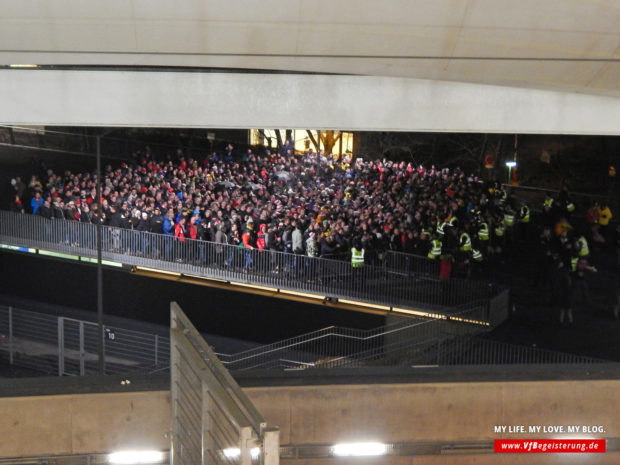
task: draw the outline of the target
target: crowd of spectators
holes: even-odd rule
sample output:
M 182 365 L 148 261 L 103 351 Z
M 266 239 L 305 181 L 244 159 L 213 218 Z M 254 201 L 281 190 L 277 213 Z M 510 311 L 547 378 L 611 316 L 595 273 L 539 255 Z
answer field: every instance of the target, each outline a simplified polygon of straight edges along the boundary
M 94 173 L 48 172 L 44 180 L 33 176 L 28 185 L 31 197 L 30 210 L 35 215 L 86 222 L 102 222 L 109 225 L 159 233 L 182 235 L 200 240 L 215 241 L 217 231 L 222 230 L 230 244 L 240 244 L 244 231 L 252 229 L 252 246 L 315 256 L 331 256 L 349 252 L 352 245 L 360 243 L 372 261 L 373 255 L 387 249 L 426 256 L 431 252 L 433 237 L 442 238 L 442 255 L 458 255 L 460 233 L 467 230 L 473 242 L 478 242 L 476 234 L 479 223 L 484 222 L 492 229 L 494 224 L 503 222 L 505 210 L 511 207 L 501 186 L 492 186 L 459 170 L 427 168 L 410 163 L 333 157 L 309 152 L 300 156 L 287 153 L 256 155 L 251 151 L 237 155 L 231 146 L 223 153 L 213 153 L 200 160 L 186 159 L 180 150 L 175 158 L 160 162 L 153 160 L 148 150 L 133 164 L 124 163 L 115 168 L 107 165 L 102 180 L 102 213 L 97 207 Z M 20 210 L 25 191 L 24 183 L 17 178 L 15 185 L 16 197 L 10 209 Z M 495 240 L 490 234 L 494 249 L 503 246 L 505 239 Z M 255 243 L 259 232 L 264 232 L 264 242 Z M 444 231 L 437 227 L 448 222 Z
M 236 152 L 230 144 L 223 153 L 214 152 L 198 159 L 185 157 L 181 150 L 163 161 L 155 160 L 148 148 L 131 162 L 115 167 L 107 166 L 102 174 L 101 209 L 97 203 L 95 175 L 91 172 L 57 174 L 50 170 L 41 178 L 33 176 L 26 185 L 19 177 L 13 180 L 15 195 L 10 207 L 13 211 L 25 211 L 47 218 L 94 223 L 191 239 L 319 257 L 335 258 L 350 254 L 353 248 L 364 251 L 364 262 L 371 264 L 380 262 L 385 250 L 419 255 L 441 261 L 441 279 L 456 275 L 495 276 L 506 249 L 529 240 L 539 241 L 540 272 L 560 297 L 566 284 L 556 270 L 562 266 L 576 277 L 582 272 L 594 270 L 587 262 L 592 244 L 617 241 L 618 232 L 608 231 L 612 213 L 606 205 L 595 206 L 588 213 L 591 227 L 577 230 L 570 223 L 575 208 L 565 188 L 554 198 L 549 196 L 545 201 L 535 230 L 531 227 L 533 216 L 528 205 L 512 198 L 500 183 L 486 181 L 458 169 L 440 169 L 384 159 L 366 160 L 349 156 L 340 157 L 312 152 L 295 154 L 288 148 L 276 153 Z M 31 196 L 29 208 L 21 204 L 24 196 Z

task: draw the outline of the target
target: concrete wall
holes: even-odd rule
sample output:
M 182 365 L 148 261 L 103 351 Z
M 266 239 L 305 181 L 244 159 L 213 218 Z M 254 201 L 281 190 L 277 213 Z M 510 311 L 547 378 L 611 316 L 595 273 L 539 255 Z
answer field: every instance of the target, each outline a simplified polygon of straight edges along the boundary
M 170 405 L 169 392 L 139 392 L 127 393 L 72 395 L 0 398 L 0 457 L 11 457 L 45 455 L 77 454 L 112 451 L 121 448 L 144 448 L 169 449 L 169 440 L 167 436 L 170 423 Z
M 602 381 L 511 382 L 317 386 L 303 387 L 247 388 L 246 392 L 270 424 L 281 427 L 281 444 L 331 444 L 342 441 L 376 440 L 388 442 L 489 440 L 501 438 L 550 438 L 549 434 L 494 434 L 493 425 L 602 425 L 607 432 L 595 435 L 579 434 L 580 438 L 620 438 L 619 398 L 620 380 Z M 168 449 L 169 392 L 145 392 L 14 398 L 0 398 L 0 458 L 27 455 L 103 452 L 125 447 L 143 446 Z M 508 464 L 531 464 L 533 456 L 507 454 L 448 457 L 427 456 L 368 459 L 365 464 Z M 620 464 L 620 451 L 589 458 L 587 463 Z M 557 455 L 535 455 L 537 464 L 558 463 Z M 315 465 L 335 462 L 327 460 L 295 461 Z M 563 463 L 574 463 L 567 459 Z
M 620 135 L 620 98 L 484 85 L 385 77 L 159 72 L 13 70 L 0 70 L 0 124 L 49 125 L 239 128 L 301 128 L 396 131 L 493 132 L 506 133 L 595 134 Z

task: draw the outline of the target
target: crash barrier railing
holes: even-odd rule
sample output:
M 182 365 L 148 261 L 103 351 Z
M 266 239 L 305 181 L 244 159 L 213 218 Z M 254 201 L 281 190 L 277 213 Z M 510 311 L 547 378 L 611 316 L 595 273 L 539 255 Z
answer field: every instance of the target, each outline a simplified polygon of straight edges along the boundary
M 81 375 L 98 373 L 98 325 L 92 322 L 31 311 L 8 306 L 0 306 L 0 361 L 12 366 L 47 374 L 70 375 Z M 169 337 L 155 334 L 104 325 L 104 366 L 106 374 L 141 371 L 145 372 L 167 369 L 169 365 Z
M 354 268 L 351 263 L 269 250 L 265 251 L 211 242 L 177 238 L 167 235 L 104 226 L 101 228 L 103 260 L 139 268 L 223 281 L 242 285 L 259 286 L 263 290 L 276 292 L 285 291 L 307 294 L 316 298 L 331 298 L 350 303 L 380 305 L 387 311 L 394 308 L 417 309 L 448 313 L 455 307 L 472 301 L 487 300 L 502 292 L 502 288 L 483 282 L 461 279 L 440 280 L 421 274 L 395 273 L 393 269 L 369 265 Z M 51 251 L 91 259 L 96 257 L 96 226 L 88 223 L 44 218 L 37 216 L 1 211 L 0 216 L 0 243 L 44 252 Z M 487 324 L 492 318 L 487 313 L 481 321 Z
M 440 261 L 423 256 L 398 252 L 390 250 L 385 250 L 380 257 L 382 266 L 394 272 L 399 272 L 405 275 L 416 276 L 426 276 L 435 278 L 439 278 L 440 268 Z
M 170 330 L 171 350 L 171 396 L 172 416 L 171 465 L 223 464 L 238 463 L 242 465 L 256 464 L 279 465 L 279 429 L 268 428 L 264 418 L 241 389 L 177 304 L 173 302 L 171 306 L 171 326 Z

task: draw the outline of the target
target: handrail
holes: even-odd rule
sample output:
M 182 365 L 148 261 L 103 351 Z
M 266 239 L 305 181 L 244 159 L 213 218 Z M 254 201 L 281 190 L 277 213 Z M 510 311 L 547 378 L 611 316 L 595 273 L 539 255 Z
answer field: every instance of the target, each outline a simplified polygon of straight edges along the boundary
M 187 347 L 183 349 L 187 352 L 192 349 L 194 350 L 221 389 L 222 395 L 221 401 L 226 405 L 226 413 L 236 416 L 235 421 L 241 426 L 245 426 L 244 421 L 253 428 L 258 437 L 261 437 L 265 423 L 264 418 L 223 365 L 202 337 L 176 302 L 171 302 L 171 343 L 182 345 L 185 341 Z M 212 383 L 210 388 L 214 389 Z
M 299 346 L 330 337 L 360 341 L 367 341 L 404 331 L 414 327 L 432 326 L 439 323 L 435 320 L 417 321 L 412 324 L 410 319 L 404 322 L 398 322 L 383 326 L 367 330 L 357 330 L 342 327 L 332 326 L 274 343 L 266 346 L 262 346 L 232 354 L 224 354 L 218 353 L 218 358 L 227 357 L 223 363 L 227 365 L 244 361 L 280 351 L 289 350 Z M 446 317 L 466 316 L 471 310 L 464 310 L 450 314 Z M 359 331 L 359 335 L 351 334 L 344 334 L 348 331 Z M 472 327 L 469 331 L 474 332 L 479 331 L 479 327 Z
M 182 241 L 170 236 L 104 226 L 102 230 L 103 259 L 135 267 L 141 267 L 203 278 L 223 280 L 227 282 L 261 286 L 268 289 L 290 291 L 393 307 L 432 310 L 436 313 L 448 313 L 458 306 L 482 299 L 489 299 L 501 291 L 483 282 L 455 279 L 444 282 L 422 279 L 408 274 L 394 275 L 381 266 L 367 265 L 354 269 L 346 262 L 269 250 L 246 249 L 231 245 L 188 239 Z M 11 245 L 58 252 L 92 258 L 96 257 L 95 225 L 71 221 L 47 219 L 37 216 L 0 211 L 0 241 Z M 478 320 L 490 322 L 490 316 L 483 313 Z

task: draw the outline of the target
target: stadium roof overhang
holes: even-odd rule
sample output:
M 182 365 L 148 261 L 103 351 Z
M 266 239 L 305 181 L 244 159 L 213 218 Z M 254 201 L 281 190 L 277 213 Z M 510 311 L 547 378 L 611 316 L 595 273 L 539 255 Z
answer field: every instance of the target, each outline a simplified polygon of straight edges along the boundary
M 134 0 L 98 0 L 89 2 L 42 0 L 34 3 L 17 0 L 4 0 L 0 29 L 0 64 L 87 65 L 225 68 L 356 75 L 358 80 L 340 76 L 321 76 L 324 88 L 311 87 L 316 108 L 333 101 L 332 86 L 345 96 L 338 100 L 359 111 L 356 92 L 374 95 L 378 86 L 388 86 L 394 96 L 388 100 L 383 89 L 375 100 L 391 112 L 399 113 L 398 101 L 422 95 L 426 106 L 419 107 L 415 98 L 407 108 L 425 112 L 424 124 L 416 120 L 359 121 L 345 116 L 336 121 L 326 112 L 323 123 L 312 120 L 313 126 L 363 129 L 497 131 L 616 134 L 620 129 L 605 127 L 604 120 L 617 117 L 620 93 L 620 5 L 614 0 L 393 0 L 386 2 L 359 0 L 265 0 L 261 1 L 183 0 L 173 2 Z M 293 102 L 303 81 L 287 75 L 269 83 L 275 91 L 266 92 L 259 80 L 250 83 L 256 104 L 270 100 L 277 109 L 292 107 L 312 112 L 310 107 Z M 172 78 L 159 79 L 159 89 L 180 88 L 189 80 L 180 72 Z M 472 106 L 492 115 L 493 124 L 468 114 L 456 125 L 450 116 L 466 114 Z M 240 109 L 237 120 L 249 109 L 231 92 L 229 102 Z M 132 125 L 171 124 L 144 119 L 118 122 Z M 88 77 L 94 88 L 109 81 L 101 74 Z M 152 89 L 131 89 L 127 83 L 120 94 L 143 94 Z M 308 121 L 287 119 L 291 127 L 310 127 Z M 2 71 L 2 84 L 22 78 Z M 54 78 L 37 76 L 53 89 Z M 572 122 L 572 112 L 588 115 Z M 547 124 L 540 125 L 536 116 L 542 113 Z M 512 124 L 510 120 L 522 118 L 525 124 Z M 525 115 L 519 110 L 526 105 L 531 111 Z M 346 88 L 354 81 L 356 85 L 349 94 Z M 578 98 L 580 93 L 600 98 Z M 201 126 L 210 122 L 196 119 Z

